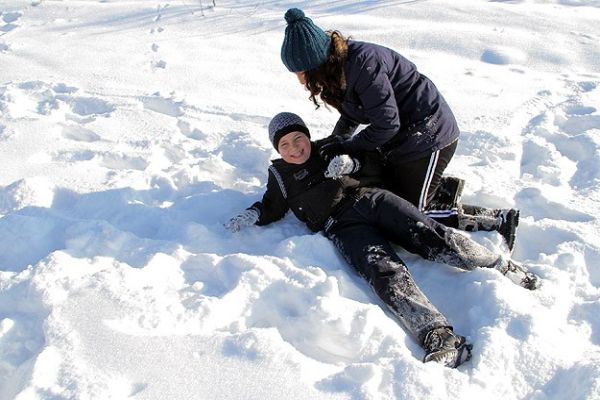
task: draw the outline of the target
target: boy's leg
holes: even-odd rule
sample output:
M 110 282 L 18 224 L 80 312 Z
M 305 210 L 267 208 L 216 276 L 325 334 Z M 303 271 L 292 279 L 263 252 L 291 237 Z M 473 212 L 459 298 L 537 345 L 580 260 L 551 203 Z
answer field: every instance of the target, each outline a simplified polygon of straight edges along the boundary
M 401 245 L 407 250 L 420 255 L 424 258 L 433 261 L 443 263 L 467 270 L 471 270 L 479 267 L 496 269 L 515 283 L 525 288 L 532 290 L 537 289 L 541 283 L 538 277 L 525 267 L 494 253 L 466 236 L 451 228 L 447 228 L 421 213 L 412 204 L 388 191 L 381 189 L 374 189 L 367 193 L 355 204 L 354 208 L 365 220 L 369 224 L 381 230 L 391 240 Z
M 374 189 L 367 193 L 356 203 L 355 208 L 370 224 L 377 227 L 391 240 L 409 251 L 420 255 L 424 258 L 432 261 L 441 262 L 464 269 L 469 270 L 479 267 L 495 267 L 507 262 L 497 255 L 469 238 L 445 226 L 426 216 L 410 203 L 388 191 L 380 189 Z
M 451 326 L 441 313 L 427 298 L 417 286 L 406 266 L 377 228 L 366 224 L 349 222 L 342 219 L 338 225 L 331 228 L 328 233 L 328 237 L 332 240 L 338 250 L 348 262 L 352 266 L 368 281 L 377 294 L 421 346 L 428 332 L 435 328 Z M 358 221 L 363 217 L 350 210 L 343 214 Z

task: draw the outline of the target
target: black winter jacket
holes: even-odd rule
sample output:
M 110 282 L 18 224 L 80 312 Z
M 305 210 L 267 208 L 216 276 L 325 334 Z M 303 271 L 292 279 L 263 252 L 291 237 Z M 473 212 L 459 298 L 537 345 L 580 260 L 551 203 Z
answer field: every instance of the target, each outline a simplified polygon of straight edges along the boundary
M 303 164 L 290 164 L 281 159 L 273 160 L 270 167 L 266 191 L 261 201 L 254 203 L 251 207 L 259 212 L 260 217 L 256 225 L 265 225 L 283 218 L 290 209 L 300 221 L 304 222 L 311 230 L 316 231 L 322 230 L 327 219 L 355 200 L 363 192 L 360 188 L 368 185 L 372 186 L 378 183 L 379 177 L 374 174 L 368 176 L 364 173 L 344 176 L 338 179 L 325 178 L 324 174 L 329 164 L 318 155 L 318 144 L 312 142 L 311 157 Z M 363 165 L 362 171 L 369 170 L 368 165 Z M 362 164 L 367 163 L 363 159 Z
M 347 140 L 345 146 L 349 154 L 359 154 L 363 152 L 378 149 L 408 161 L 421 158 L 454 142 L 459 137 L 459 130 L 454 116 L 450 108 L 431 80 L 419 72 L 414 64 L 393 50 L 375 44 L 349 40 L 348 54 L 345 66 L 347 88 L 340 112 L 341 116 L 334 130 L 334 134 L 347 137 L 361 124 L 369 125 Z

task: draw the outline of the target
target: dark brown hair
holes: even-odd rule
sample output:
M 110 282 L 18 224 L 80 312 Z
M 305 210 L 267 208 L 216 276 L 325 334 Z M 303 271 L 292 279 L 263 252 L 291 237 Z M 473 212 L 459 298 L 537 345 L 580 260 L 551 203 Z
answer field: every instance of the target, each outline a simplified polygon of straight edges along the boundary
M 346 80 L 344 68 L 344 64 L 346 60 L 348 51 L 348 42 L 349 38 L 345 38 L 339 31 L 328 31 L 327 34 L 330 35 L 332 40 L 330 53 L 326 62 L 314 69 L 305 72 L 306 88 L 311 92 L 309 99 L 315 104 L 317 109 L 321 106 L 316 97 L 320 95 L 321 100 L 327 105 L 329 105 L 339 110 L 343 100 L 346 89 Z

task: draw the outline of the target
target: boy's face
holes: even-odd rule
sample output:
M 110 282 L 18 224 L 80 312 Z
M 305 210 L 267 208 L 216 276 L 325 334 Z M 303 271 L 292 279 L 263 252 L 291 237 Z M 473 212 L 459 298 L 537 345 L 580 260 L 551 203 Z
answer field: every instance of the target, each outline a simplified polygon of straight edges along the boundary
M 281 138 L 278 143 L 278 151 L 285 162 L 293 164 L 303 164 L 309 159 L 311 152 L 311 145 L 310 140 L 305 133 L 297 131 L 289 132 Z

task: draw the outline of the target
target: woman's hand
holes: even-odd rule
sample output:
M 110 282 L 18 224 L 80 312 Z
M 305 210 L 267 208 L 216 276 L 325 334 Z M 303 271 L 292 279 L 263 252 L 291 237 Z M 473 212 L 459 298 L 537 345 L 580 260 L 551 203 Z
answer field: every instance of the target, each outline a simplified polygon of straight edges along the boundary
M 319 154 L 325 161 L 329 161 L 336 156 L 346 153 L 343 142 L 344 142 L 342 138 L 337 136 L 331 136 L 323 140 L 323 142 L 318 149 Z

